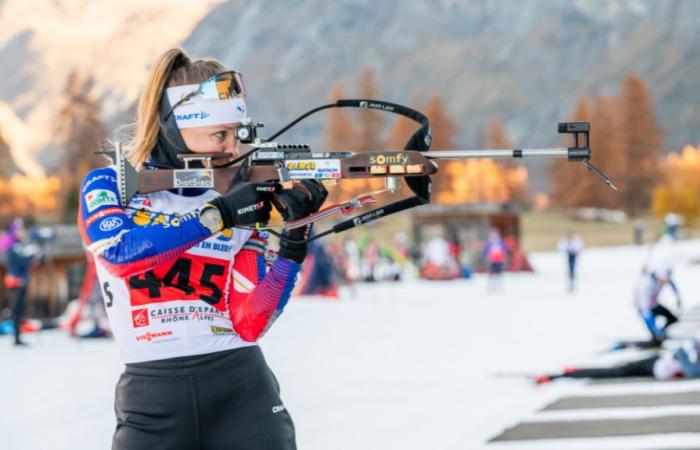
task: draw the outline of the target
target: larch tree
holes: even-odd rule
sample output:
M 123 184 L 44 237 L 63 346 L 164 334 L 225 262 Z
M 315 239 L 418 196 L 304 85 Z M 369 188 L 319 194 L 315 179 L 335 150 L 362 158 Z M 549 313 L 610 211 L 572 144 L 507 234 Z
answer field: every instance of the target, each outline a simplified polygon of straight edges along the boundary
M 357 151 L 358 130 L 346 108 L 331 108 L 327 114 L 327 120 L 324 139 L 324 150 L 336 151 L 345 150 Z M 347 196 L 353 195 L 357 184 L 356 182 L 349 181 L 345 181 L 335 186 L 328 186 L 329 193 L 328 202 L 335 203 Z M 345 97 L 344 91 L 340 83 L 335 83 L 332 87 L 329 96 L 329 101 L 334 102 Z
M 587 187 L 585 178 L 591 176 L 588 172 L 582 165 L 578 166 L 574 166 L 564 158 L 557 158 L 550 164 L 550 177 L 552 198 L 552 202 L 555 206 L 562 207 L 575 207 L 582 206 L 586 201 L 587 192 L 586 194 Z M 579 96 L 571 116 L 572 121 L 591 121 L 591 109 L 584 97 Z
M 520 164 L 512 159 L 498 159 L 497 164 L 503 171 L 503 179 L 506 184 L 506 195 L 507 201 L 519 203 L 525 203 L 527 196 L 526 187 L 518 182 L 519 178 L 514 176 L 510 176 L 512 171 L 516 171 Z M 507 136 L 504 126 L 500 118 L 495 118 L 491 121 L 487 137 L 488 137 L 487 144 L 488 148 L 497 149 L 512 149 L 513 145 Z
M 622 83 L 620 100 L 622 115 L 622 132 L 626 166 L 620 185 L 622 206 L 628 214 L 633 215 L 649 210 L 652 193 L 654 186 L 660 179 L 660 154 L 663 144 L 663 133 L 656 119 L 654 108 L 647 87 L 641 78 L 635 74 L 630 74 Z
M 591 163 L 609 177 L 617 186 L 624 176 L 626 168 L 626 160 L 621 130 L 622 124 L 619 104 L 613 97 L 601 96 L 596 99 L 594 104 L 590 140 L 590 145 L 592 150 Z M 611 209 L 616 209 L 620 207 L 620 198 L 619 193 L 612 190 L 592 174 L 587 174 L 585 184 L 589 194 L 589 206 Z
M 432 141 L 431 150 L 448 150 L 455 149 L 455 136 L 458 131 L 456 124 L 449 116 L 445 106 L 440 96 L 435 92 L 429 99 L 425 108 L 425 114 L 429 118 L 432 132 Z M 458 160 L 438 161 L 439 173 L 433 178 L 432 193 L 433 198 L 440 202 L 442 197 L 449 197 L 449 193 L 453 191 L 456 180 L 457 174 L 464 173 L 463 167 L 465 166 L 464 161 Z
M 58 168 L 62 174 L 61 178 L 67 185 L 63 208 L 66 218 L 74 219 L 78 206 L 78 194 L 79 184 L 89 170 L 104 165 L 105 160 L 102 156 L 94 154 L 105 144 L 107 133 L 107 128 L 101 119 L 100 109 L 98 101 L 91 93 L 94 83 L 91 77 L 83 78 L 78 72 L 74 71 L 69 74 L 63 94 L 63 103 L 58 115 L 57 126 L 55 132 L 56 140 L 63 143 L 65 160 L 67 164 Z

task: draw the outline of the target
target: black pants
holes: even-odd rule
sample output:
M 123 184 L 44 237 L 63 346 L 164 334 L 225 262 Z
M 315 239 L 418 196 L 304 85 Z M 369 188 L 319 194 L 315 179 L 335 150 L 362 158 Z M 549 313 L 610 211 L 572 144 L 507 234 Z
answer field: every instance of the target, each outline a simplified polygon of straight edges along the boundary
M 576 253 L 569 253 L 567 254 L 567 258 L 569 273 L 569 280 L 572 284 L 573 283 L 575 279 L 575 270 L 577 255 Z
M 128 364 L 117 385 L 115 403 L 117 425 L 113 440 L 113 450 L 139 449 L 150 450 L 236 450 L 296 450 L 294 424 L 279 396 L 279 385 L 266 363 L 259 347 L 253 346 L 217 353 L 142 363 Z
M 21 334 L 21 323 L 25 314 L 26 304 L 26 296 L 27 286 L 20 286 L 22 287 L 10 288 L 10 297 L 12 308 L 12 318 L 15 330 L 15 343 L 21 342 L 20 336 Z
M 648 358 L 608 368 L 601 368 L 579 369 L 560 375 L 560 377 L 575 378 L 612 378 L 625 377 L 648 376 L 653 376 L 653 369 L 654 363 L 658 360 L 658 356 L 654 356 Z

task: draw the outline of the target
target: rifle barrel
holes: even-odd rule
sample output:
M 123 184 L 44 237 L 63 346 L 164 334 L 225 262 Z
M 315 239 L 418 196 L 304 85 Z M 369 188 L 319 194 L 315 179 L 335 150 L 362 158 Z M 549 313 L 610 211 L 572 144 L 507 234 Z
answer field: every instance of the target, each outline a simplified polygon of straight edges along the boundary
M 569 157 L 569 148 L 533 148 L 531 149 L 505 149 L 501 150 L 487 149 L 461 150 L 430 151 L 426 152 L 420 152 L 428 159 L 461 159 L 484 158 L 522 158 L 545 157 Z

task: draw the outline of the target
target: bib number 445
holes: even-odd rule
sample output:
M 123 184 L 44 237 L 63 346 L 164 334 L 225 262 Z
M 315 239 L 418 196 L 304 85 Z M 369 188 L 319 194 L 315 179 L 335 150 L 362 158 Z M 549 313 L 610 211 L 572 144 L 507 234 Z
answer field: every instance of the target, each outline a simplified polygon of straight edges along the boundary
M 131 305 L 138 306 L 151 303 L 178 300 L 202 300 L 215 307 L 220 306 L 226 280 L 225 279 L 226 267 L 218 260 L 199 257 L 195 260 L 187 257 L 180 257 L 169 267 L 163 268 L 159 267 L 141 274 L 130 277 L 128 281 Z

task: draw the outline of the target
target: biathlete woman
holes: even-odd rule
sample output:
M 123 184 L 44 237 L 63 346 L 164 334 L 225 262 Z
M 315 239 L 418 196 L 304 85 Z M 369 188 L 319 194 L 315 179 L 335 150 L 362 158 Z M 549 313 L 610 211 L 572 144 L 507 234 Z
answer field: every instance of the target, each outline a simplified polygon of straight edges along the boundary
M 284 220 L 296 220 L 318 211 L 328 194 L 316 181 L 304 181 L 304 190 L 283 189 L 275 183 L 253 183 L 240 178 L 224 196 L 213 190 L 192 188 L 138 195 L 124 205 L 120 199 L 114 166 L 92 170 L 82 183 L 79 223 L 84 241 L 95 258 L 97 271 L 113 333 L 126 366 L 116 388 L 115 409 L 117 422 L 113 440 L 113 449 L 295 449 L 294 425 L 280 397 L 278 384 L 256 342 L 282 311 L 289 298 L 306 251 L 306 244 L 298 243 L 308 234 L 308 228 L 285 232 L 275 261 L 269 263 L 267 235 L 244 226 L 269 221 L 273 195 L 287 207 L 282 213 Z M 129 161 L 140 170 L 184 168 L 178 154 L 227 152 L 232 158 L 238 155 L 238 143 L 233 132 L 247 114 L 242 76 L 212 60 L 191 60 L 181 49 L 172 49 L 163 54 L 155 63 L 140 100 L 133 138 L 126 148 Z

